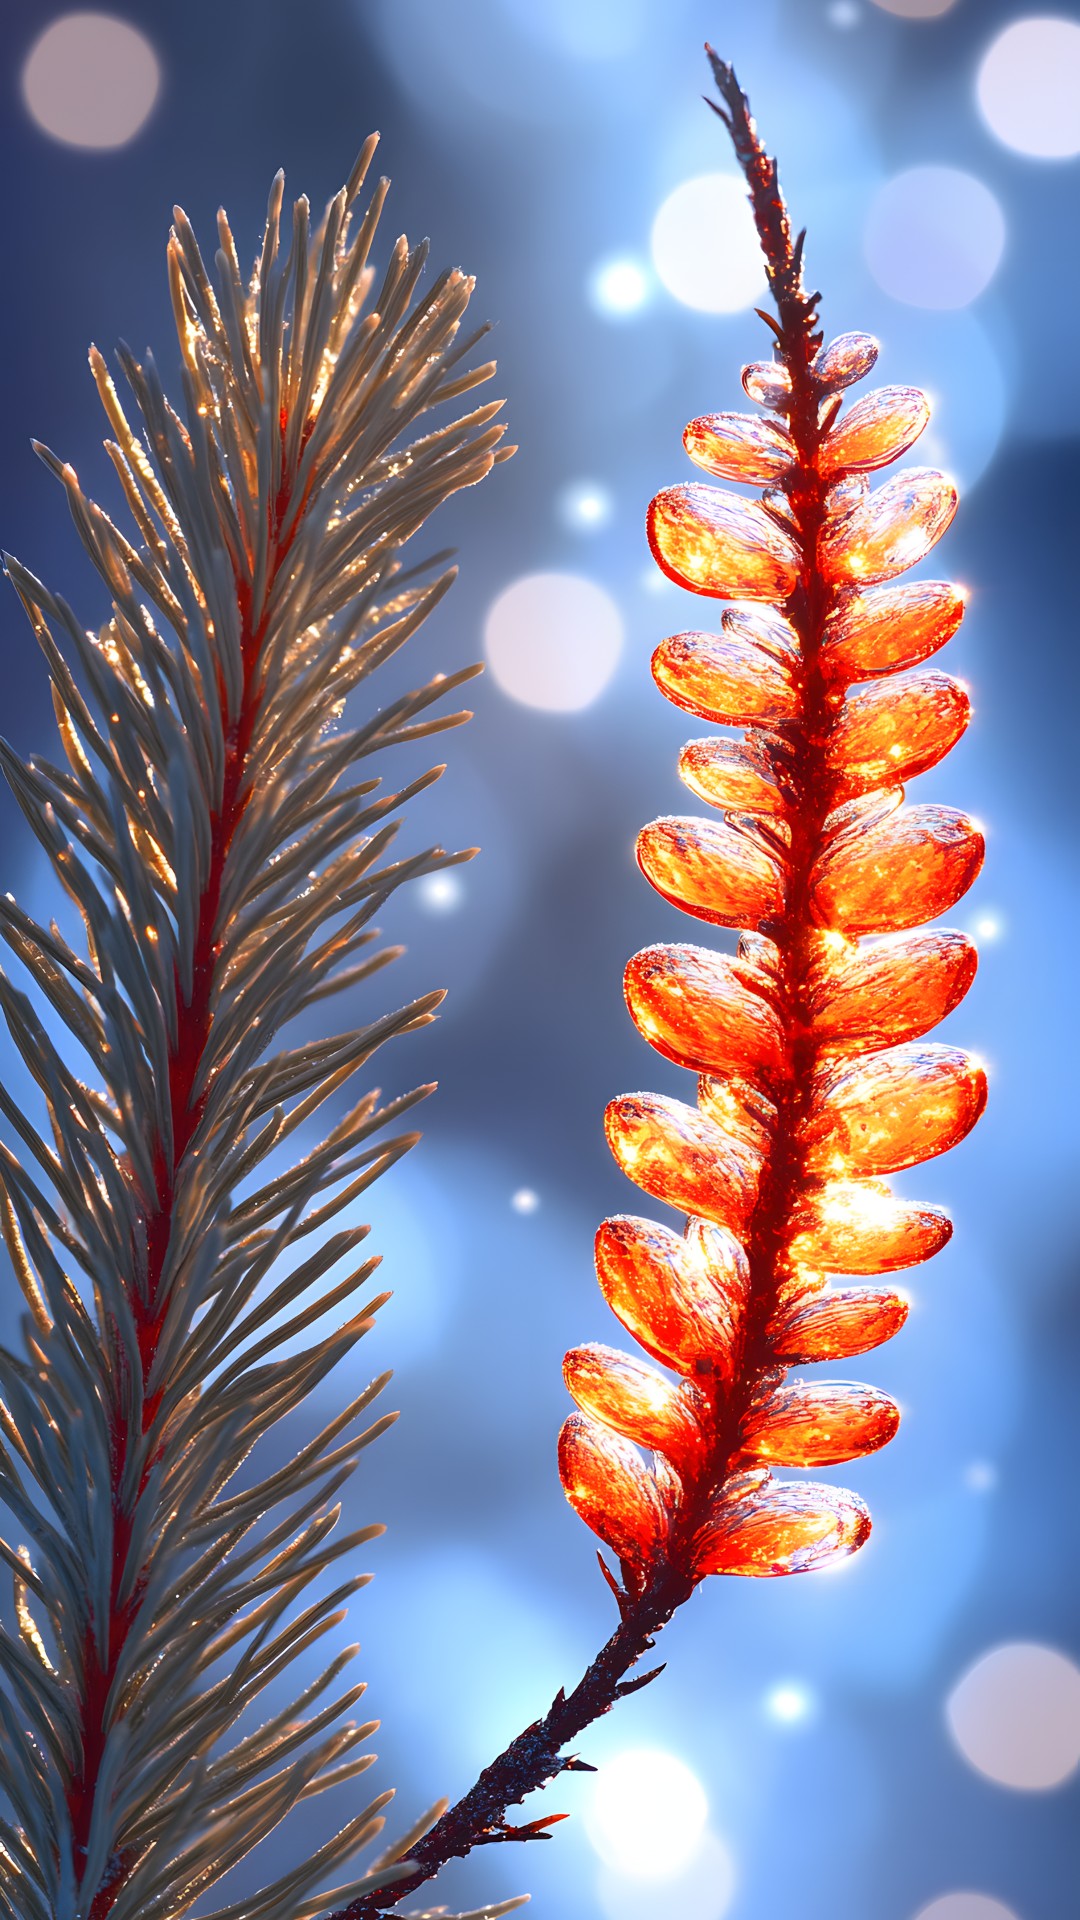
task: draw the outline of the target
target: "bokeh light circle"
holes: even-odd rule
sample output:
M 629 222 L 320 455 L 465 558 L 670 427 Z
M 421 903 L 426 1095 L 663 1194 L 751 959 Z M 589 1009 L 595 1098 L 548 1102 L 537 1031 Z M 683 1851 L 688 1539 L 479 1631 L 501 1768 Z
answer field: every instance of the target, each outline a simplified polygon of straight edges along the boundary
M 1014 150 L 1037 158 L 1062 159 L 1080 154 L 1080 22 L 1046 15 L 1013 21 L 991 43 L 980 64 L 976 82 L 976 98 L 985 122 L 1000 141 Z
M 599 481 L 579 480 L 567 484 L 558 494 L 556 504 L 558 517 L 564 526 L 577 533 L 589 533 L 598 531 L 610 523 L 614 512 L 614 503 L 610 490 Z
M 650 288 L 649 272 L 645 265 L 632 254 L 608 257 L 597 264 L 589 278 L 588 293 L 590 303 L 595 310 L 606 318 L 620 320 L 637 313 L 648 303 Z
M 761 300 L 766 289 L 764 267 L 744 184 L 733 175 L 710 173 L 687 179 L 666 198 L 656 215 L 651 232 L 651 251 L 657 274 L 670 293 L 683 304 L 700 311 L 731 314 L 752 307 Z
M 769 1718 L 782 1725 L 792 1725 L 805 1721 L 813 1715 L 815 1702 L 812 1692 L 800 1682 L 787 1681 L 779 1683 L 769 1690 L 765 1698 L 765 1709 Z
M 495 680 L 504 692 L 526 705 L 549 711 L 575 712 L 589 706 L 607 686 L 615 670 L 623 640 L 623 622 L 613 599 L 593 581 L 573 574 L 536 573 L 518 578 L 497 597 L 488 612 L 484 632 L 485 651 Z
M 872 275 L 885 292 L 909 305 L 935 309 L 963 308 L 982 293 L 995 274 L 1004 250 L 1006 233 L 1004 215 L 995 197 L 980 179 L 961 170 L 940 166 L 918 166 L 891 177 L 879 190 L 871 207 L 864 236 L 865 255 Z
M 161 71 L 155 51 L 143 33 L 122 19 L 98 12 L 72 12 L 54 20 L 36 40 L 22 69 L 22 92 L 30 114 L 42 130 L 65 144 L 87 149 L 108 150 L 125 146 L 145 125 L 160 91 Z
M 417 895 L 421 905 L 429 912 L 440 914 L 452 912 L 461 906 L 465 897 L 465 888 L 459 876 L 451 871 L 438 871 L 422 877 L 417 884 Z
M 736 1873 L 730 1850 L 718 1835 L 706 1831 L 691 1861 L 676 1873 L 663 1876 L 663 1880 L 638 1878 L 606 1868 L 598 1875 L 596 1889 L 598 1905 L 608 1920 L 662 1920 L 724 1920 L 736 1892 Z
M 594 1782 L 586 1818 L 588 1838 L 604 1863 L 622 1876 L 648 1880 L 667 1879 L 689 1865 L 699 1847 L 706 1826 L 708 1807 L 704 1789 L 694 1772 L 677 1756 L 660 1750 L 628 1749 L 602 1764 Z
M 936 1898 L 918 1912 L 913 1920 L 1018 1920 L 1013 1910 L 991 1896 L 971 1891 L 957 1891 Z
M 1046 1645 L 1019 1642 L 1000 1645 L 974 1662 L 948 1697 L 946 1715 L 951 1734 L 966 1761 L 1000 1785 L 1023 1790 L 1045 1790 L 1068 1780 L 1080 1763 L 1080 1668 L 1064 1654 Z
M 957 0 L 874 0 L 874 4 L 888 13 L 910 19 L 929 19 L 939 17 L 951 9 Z

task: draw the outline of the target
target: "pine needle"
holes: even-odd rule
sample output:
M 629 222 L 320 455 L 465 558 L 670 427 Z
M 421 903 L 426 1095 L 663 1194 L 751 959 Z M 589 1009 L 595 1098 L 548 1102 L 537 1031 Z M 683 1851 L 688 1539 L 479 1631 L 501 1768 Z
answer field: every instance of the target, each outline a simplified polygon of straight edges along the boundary
M 168 245 L 169 282 L 181 353 L 182 405 L 168 401 L 155 362 L 120 350 L 125 400 L 100 353 L 89 356 L 131 525 L 126 534 L 85 494 L 72 468 L 41 447 L 113 604 L 96 635 L 22 565 L 7 563 L 47 661 L 60 737 L 59 766 L 0 747 L 5 775 L 83 928 L 82 938 L 40 925 L 9 899 L 0 904 L 0 933 L 30 979 L 30 994 L 0 974 L 0 1007 L 36 1097 L 0 1092 L 19 1155 L 2 1149 L 1 1226 L 27 1309 L 27 1358 L 0 1353 L 0 1495 L 18 1531 L 0 1550 L 14 1584 L 16 1634 L 0 1631 L 0 1784 L 12 1817 L 0 1825 L 1 1911 L 24 1920 L 171 1920 L 207 1894 L 303 1800 L 367 1766 L 340 1655 L 255 1733 L 250 1710 L 342 1620 L 341 1603 L 367 1576 L 335 1577 L 378 1528 L 342 1534 L 333 1497 L 389 1416 L 361 1430 L 376 1383 L 283 1466 L 239 1474 L 250 1453 L 354 1349 L 385 1297 L 366 1292 L 375 1262 L 347 1263 L 364 1229 L 330 1226 L 417 1137 L 385 1130 L 429 1088 L 384 1103 L 368 1091 L 298 1158 L 286 1143 L 388 1041 L 433 1019 L 438 993 L 328 1040 L 286 1035 L 297 1014 L 371 976 L 395 950 L 357 961 L 385 901 L 401 882 L 459 859 L 438 848 L 393 858 L 399 809 L 443 770 L 386 793 L 356 768 L 396 741 L 417 740 L 468 716 L 427 713 L 473 671 L 442 677 L 380 708 L 362 685 L 407 642 L 453 579 L 444 561 L 402 565 L 402 548 L 436 505 L 490 471 L 505 431 L 492 405 L 429 428 L 431 410 L 490 377 L 491 365 L 463 372 L 461 329 L 474 283 L 456 269 L 423 290 L 424 249 L 397 242 L 379 286 L 370 257 L 386 182 L 358 206 L 374 140 L 314 230 L 303 199 L 282 235 L 283 179 L 274 181 L 261 250 L 246 288 L 225 214 L 209 268 L 180 209 Z M 218 1919 L 301 1920 L 382 1826 L 381 1800 Z M 402 1876 L 389 1864 L 336 1889 L 349 1900 Z

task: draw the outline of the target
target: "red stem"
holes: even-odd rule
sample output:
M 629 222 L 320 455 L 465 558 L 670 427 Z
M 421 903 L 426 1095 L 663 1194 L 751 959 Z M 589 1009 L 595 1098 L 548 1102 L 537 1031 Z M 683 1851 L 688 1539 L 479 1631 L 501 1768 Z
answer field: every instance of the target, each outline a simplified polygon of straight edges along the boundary
M 193 1098 L 212 1028 L 215 971 L 220 952 L 218 925 L 225 866 L 248 799 L 249 756 L 261 699 L 258 672 L 266 625 L 266 603 L 288 547 L 279 546 L 277 534 L 291 503 L 285 482 L 271 511 L 270 561 L 264 612 L 253 628 L 250 586 L 238 576 L 235 588 L 241 617 L 242 690 L 239 710 L 227 734 L 220 803 L 211 816 L 211 854 L 206 884 L 200 899 L 193 950 L 191 996 L 183 1000 L 178 975 L 174 970 L 176 1040 L 168 1056 L 168 1083 L 172 1138 L 171 1156 L 159 1138 L 153 1149 L 154 1194 L 145 1200 L 146 1289 L 132 1286 L 130 1302 L 136 1326 L 140 1369 L 144 1386 L 151 1373 L 164 1323 L 165 1307 L 158 1299 L 172 1231 L 179 1168 L 201 1121 L 207 1091 Z M 66 1793 L 77 1867 L 86 1860 L 100 1771 L 110 1726 L 109 1700 L 126 1643 L 142 1600 L 142 1581 L 136 1581 L 126 1601 L 119 1599 L 138 1509 L 153 1461 L 147 1457 L 133 1502 L 126 1509 L 120 1497 L 130 1453 L 146 1436 L 160 1407 L 161 1392 L 142 1396 L 141 1427 L 134 1432 L 117 1401 L 112 1408 L 110 1437 L 113 1532 L 110 1602 L 103 1657 L 94 1621 L 88 1620 L 82 1651 L 83 1688 L 80 1704 L 81 1764 Z M 133 1856 L 119 1855 L 110 1862 L 89 1911 L 88 1920 L 106 1920 L 134 1863 Z M 219 677 L 218 698 L 224 706 L 224 685 Z M 287 421 L 283 413 L 280 425 L 283 444 Z

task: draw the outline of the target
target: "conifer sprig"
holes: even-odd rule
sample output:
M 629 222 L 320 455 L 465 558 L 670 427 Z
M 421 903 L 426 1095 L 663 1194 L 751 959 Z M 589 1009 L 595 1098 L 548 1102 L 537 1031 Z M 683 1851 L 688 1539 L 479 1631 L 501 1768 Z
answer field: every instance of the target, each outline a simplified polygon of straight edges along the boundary
M 791 1379 L 789 1367 L 859 1355 L 893 1335 L 907 1316 L 904 1298 L 877 1278 L 930 1257 L 952 1230 L 941 1211 L 894 1198 L 880 1177 L 948 1149 L 975 1123 L 985 1099 L 985 1076 L 969 1055 L 922 1040 L 971 984 L 976 954 L 961 933 L 909 931 L 953 905 L 979 871 L 983 839 L 973 821 L 945 806 L 904 806 L 901 782 L 938 762 L 967 725 L 968 698 L 957 682 L 919 664 L 952 637 L 964 608 L 959 590 L 941 583 L 886 584 L 926 555 L 951 522 L 957 495 L 945 475 L 915 468 L 871 493 L 867 474 L 904 454 L 929 417 L 922 394 L 888 387 L 844 407 L 844 393 L 875 364 L 878 343 L 861 334 L 824 343 L 776 175 L 733 72 L 709 50 L 723 118 L 746 176 L 777 315 L 766 314 L 774 357 L 744 369 L 743 384 L 760 415 L 719 414 L 690 423 L 684 444 L 706 473 L 765 488 L 760 501 L 702 484 L 669 488 L 651 504 L 648 535 L 659 566 L 684 589 L 729 602 L 718 633 L 685 632 L 661 643 L 652 665 L 660 690 L 683 709 L 746 736 L 709 735 L 684 749 L 679 772 L 713 816 L 655 821 L 639 837 L 639 864 L 655 888 L 700 921 L 744 929 L 735 958 L 696 946 L 656 946 L 629 962 L 625 987 L 632 1018 L 654 1048 L 699 1076 L 696 1105 L 639 1093 L 611 1103 L 606 1131 L 618 1164 L 646 1192 L 688 1218 L 684 1231 L 627 1216 L 604 1222 L 597 1239 L 597 1275 L 613 1312 L 662 1370 L 602 1345 L 569 1353 L 565 1378 L 579 1406 L 560 1437 L 560 1465 L 567 1498 L 617 1559 L 618 1576 L 600 1559 L 619 1608 L 619 1625 L 575 1689 L 518 1737 L 406 1855 L 412 1877 L 359 1896 L 332 1920 L 357 1920 L 388 1910 L 447 1861 L 482 1843 L 542 1836 L 553 1819 L 509 1825 L 506 1809 L 581 1762 L 566 1752 L 588 1724 L 660 1671 L 632 1672 L 662 1627 L 708 1573 L 790 1575 L 860 1547 L 871 1523 L 860 1499 L 827 1485 L 773 1479 L 772 1467 L 822 1467 L 874 1450 L 894 1434 L 899 1412 L 888 1396 L 858 1383 Z
M 441 598 L 453 576 L 444 558 L 406 566 L 401 551 L 437 504 L 504 458 L 497 402 L 416 424 L 487 380 L 494 368 L 466 361 L 480 333 L 461 335 L 473 282 L 456 270 L 421 288 L 427 248 L 397 241 L 379 280 L 369 259 L 387 183 L 360 205 L 375 138 L 313 231 L 305 198 L 282 231 L 283 178 L 275 180 L 261 250 L 246 283 L 223 212 L 212 273 L 179 209 L 167 255 L 181 358 L 183 406 L 170 403 L 153 360 L 119 354 L 133 418 L 96 350 L 90 362 L 112 432 L 107 447 L 134 523 L 126 535 L 82 490 L 74 470 L 43 449 L 113 605 L 96 635 L 17 561 L 6 562 L 47 660 L 64 757 L 59 765 L 0 746 L 3 769 L 74 910 L 65 929 L 0 900 L 0 929 L 32 989 L 0 975 L 0 1006 L 26 1075 L 0 1101 L 16 1149 L 0 1146 L 0 1224 L 25 1301 L 25 1353 L 0 1353 L 0 1498 L 14 1525 L 0 1548 L 14 1587 L 14 1629 L 0 1631 L 0 1913 L 12 1920 L 174 1920 L 304 1801 L 367 1768 L 371 1728 L 350 1716 L 364 1689 L 342 1678 L 354 1649 L 336 1653 L 260 1725 L 261 1696 L 342 1620 L 358 1549 L 382 1528 L 341 1533 L 335 1496 L 389 1416 L 369 1417 L 385 1376 L 359 1391 L 284 1465 L 259 1456 L 258 1446 L 354 1348 L 377 1312 L 362 1227 L 341 1218 L 415 1140 L 407 1119 L 426 1087 L 380 1102 L 369 1086 L 316 1138 L 309 1124 L 386 1042 L 433 1019 L 439 992 L 327 1039 L 288 1026 L 311 1007 L 372 977 L 395 953 L 378 945 L 374 917 L 400 882 L 467 855 L 392 853 L 400 808 L 442 769 L 388 794 L 365 763 L 394 743 L 420 740 L 469 716 L 439 706 L 474 670 L 435 679 L 380 709 L 368 686 Z M 297 1865 L 212 1920 L 302 1920 L 402 1874 L 392 1860 L 323 1892 L 382 1826 L 383 1793 L 318 1850 L 301 1844 Z

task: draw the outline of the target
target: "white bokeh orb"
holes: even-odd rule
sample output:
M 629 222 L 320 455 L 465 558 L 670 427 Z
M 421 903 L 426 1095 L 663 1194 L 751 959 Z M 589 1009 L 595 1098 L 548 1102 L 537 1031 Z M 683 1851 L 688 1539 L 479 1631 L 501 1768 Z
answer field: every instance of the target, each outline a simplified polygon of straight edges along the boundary
M 634 255 L 611 256 L 600 261 L 589 276 L 588 285 L 589 301 L 594 310 L 606 318 L 618 320 L 625 319 L 639 312 L 647 305 L 650 295 L 650 275 L 647 266 Z
M 455 911 L 463 904 L 466 889 L 457 874 L 451 871 L 440 871 L 423 876 L 417 884 L 417 896 L 424 909 L 432 913 L 443 914 Z
M 663 201 L 651 229 L 652 260 L 661 282 L 680 303 L 702 312 L 732 313 L 751 308 L 761 300 L 767 287 L 763 262 L 744 183 L 732 174 L 709 173 L 686 180 Z
M 807 1720 L 813 1716 L 816 1704 L 813 1692 L 802 1683 L 793 1681 L 784 1681 L 772 1687 L 765 1696 L 765 1711 L 770 1719 L 781 1725 L 794 1725 Z
M 614 501 L 609 489 L 600 482 L 588 480 L 576 480 L 561 489 L 556 499 L 557 514 L 562 524 L 574 532 L 587 533 L 598 531 L 611 522 L 614 512 Z
M 936 1898 L 919 1910 L 912 1920 L 1018 1920 L 1013 1910 L 992 1896 L 972 1891 L 956 1891 Z
M 681 1759 L 662 1750 L 630 1749 L 603 1763 L 593 1782 L 585 1822 L 589 1840 L 604 1863 L 621 1877 L 650 1881 L 669 1879 L 690 1866 L 702 1841 L 708 1814 L 707 1797 L 699 1779 Z
M 865 258 L 875 281 L 893 298 L 917 307 L 945 310 L 966 307 L 984 291 L 996 272 L 1004 250 L 1006 234 L 1004 215 L 995 197 L 982 181 L 962 170 L 941 166 L 919 166 L 899 173 L 884 183 L 872 203 L 864 234 Z
M 993 39 L 979 66 L 976 82 L 976 100 L 986 124 L 1002 143 L 1020 153 L 1042 159 L 1068 159 L 1080 153 L 1080 21 L 1054 16 L 1037 16 L 1015 20 Z
M 955 1743 L 970 1765 L 1000 1785 L 1031 1792 L 1056 1787 L 1069 1778 L 1080 1763 L 1080 1668 L 1064 1654 L 1046 1645 L 1019 1642 L 1003 1644 L 986 1653 L 968 1669 L 946 1700 L 946 1720 Z
M 513 582 L 493 601 L 484 628 L 485 651 L 493 676 L 502 691 L 525 705 L 552 712 L 576 712 L 590 705 L 606 687 L 614 674 L 624 638 L 620 612 L 610 595 L 596 583 L 582 576 L 552 572 L 526 575 Z
M 532 1188 L 522 1187 L 515 1190 L 511 1198 L 511 1208 L 520 1215 L 530 1215 L 536 1212 L 540 1205 L 539 1195 Z
M 604 1867 L 596 1878 L 597 1903 L 607 1920 L 687 1920 L 725 1920 L 735 1893 L 736 1877 L 731 1852 L 717 1834 L 706 1831 L 689 1863 L 661 1880 L 639 1878 Z
M 161 71 L 155 51 L 144 34 L 128 22 L 108 14 L 80 10 L 54 19 L 32 45 L 22 71 L 22 93 L 30 114 L 41 129 L 62 143 L 86 149 L 109 150 L 124 146 L 141 130 L 149 116 L 160 91 Z

